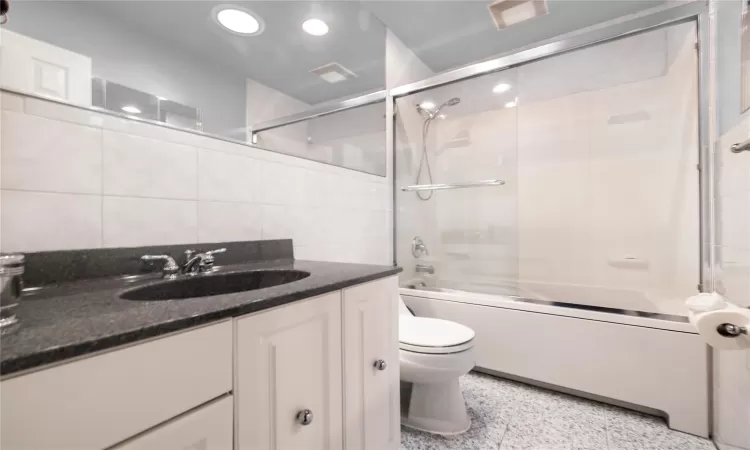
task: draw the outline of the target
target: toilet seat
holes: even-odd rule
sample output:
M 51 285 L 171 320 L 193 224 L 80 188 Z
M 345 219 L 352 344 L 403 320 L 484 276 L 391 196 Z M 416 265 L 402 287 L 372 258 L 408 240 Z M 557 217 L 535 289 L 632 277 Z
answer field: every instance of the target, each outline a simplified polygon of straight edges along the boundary
M 447 354 L 465 351 L 473 347 L 474 331 L 470 328 L 454 322 L 440 319 L 408 316 L 401 316 L 399 322 L 399 338 L 401 350 L 429 354 Z

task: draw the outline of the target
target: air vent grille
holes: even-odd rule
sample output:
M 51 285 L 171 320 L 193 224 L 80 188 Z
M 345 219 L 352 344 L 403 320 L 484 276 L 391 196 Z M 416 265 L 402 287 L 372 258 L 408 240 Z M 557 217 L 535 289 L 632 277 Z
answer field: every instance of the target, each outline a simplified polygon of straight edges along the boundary
M 309 71 L 318 76 L 327 82 L 332 84 L 341 82 L 356 78 L 357 76 L 355 73 L 336 62 L 332 62 Z

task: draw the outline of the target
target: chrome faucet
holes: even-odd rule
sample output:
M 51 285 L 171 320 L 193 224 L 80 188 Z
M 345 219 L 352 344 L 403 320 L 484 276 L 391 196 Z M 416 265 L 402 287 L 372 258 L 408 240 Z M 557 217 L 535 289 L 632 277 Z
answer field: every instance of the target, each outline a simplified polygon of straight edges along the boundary
M 196 254 L 195 250 L 189 250 L 185 251 L 186 261 L 181 267 L 177 264 L 173 257 L 166 255 L 144 255 L 139 259 L 144 262 L 159 261 L 164 261 L 164 265 L 162 271 L 163 278 L 169 279 L 173 279 L 177 278 L 181 275 L 194 275 L 200 273 L 212 271 L 215 260 L 213 254 L 225 252 L 227 248 L 222 248 Z
M 185 250 L 186 261 L 182 268 L 182 272 L 186 274 L 193 274 L 212 271 L 215 260 L 213 254 L 222 253 L 226 251 L 226 247 L 201 253 L 197 253 L 193 250 Z
M 416 273 L 421 273 L 434 274 L 435 272 L 435 267 L 431 265 L 417 264 L 416 267 Z

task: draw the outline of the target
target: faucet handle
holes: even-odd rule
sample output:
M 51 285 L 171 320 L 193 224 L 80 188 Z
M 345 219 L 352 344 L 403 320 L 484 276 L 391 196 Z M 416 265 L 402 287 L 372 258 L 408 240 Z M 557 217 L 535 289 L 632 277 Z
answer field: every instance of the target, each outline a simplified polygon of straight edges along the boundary
M 204 270 L 212 268 L 215 261 L 214 254 L 226 252 L 226 248 L 219 248 L 219 249 L 208 251 L 204 253 L 205 257 L 201 260 L 200 264 L 203 269 Z
M 423 256 L 429 256 L 428 250 L 422 239 L 418 236 L 413 239 L 412 244 L 412 254 L 415 258 L 419 258 Z

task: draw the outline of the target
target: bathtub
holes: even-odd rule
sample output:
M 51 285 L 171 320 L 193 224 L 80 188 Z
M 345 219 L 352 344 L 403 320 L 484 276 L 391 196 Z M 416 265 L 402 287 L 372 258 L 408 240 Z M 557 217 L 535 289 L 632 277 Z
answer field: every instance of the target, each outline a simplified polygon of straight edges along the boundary
M 663 415 L 671 428 L 703 437 L 709 436 L 710 386 L 710 354 L 707 346 L 676 306 L 674 311 L 655 312 L 666 303 L 650 301 L 648 297 L 617 297 L 617 302 L 613 301 L 612 292 L 580 287 L 526 284 L 527 285 L 494 286 L 491 291 L 480 293 L 451 288 L 413 285 L 399 289 L 405 304 L 418 316 L 441 318 L 461 323 L 474 329 L 477 370 L 655 414 Z M 634 305 L 641 305 L 636 309 L 628 309 Z

